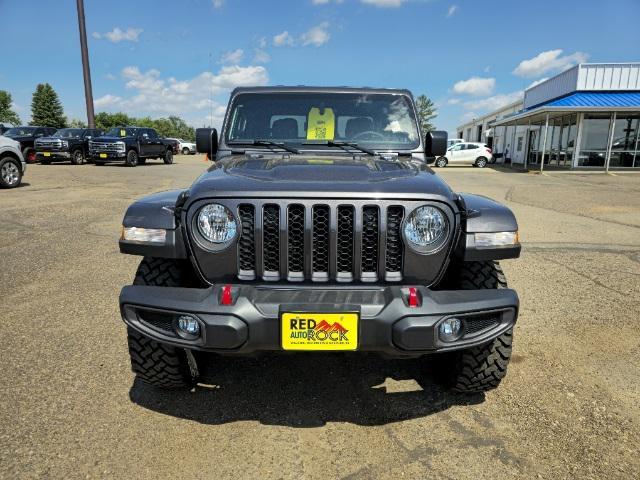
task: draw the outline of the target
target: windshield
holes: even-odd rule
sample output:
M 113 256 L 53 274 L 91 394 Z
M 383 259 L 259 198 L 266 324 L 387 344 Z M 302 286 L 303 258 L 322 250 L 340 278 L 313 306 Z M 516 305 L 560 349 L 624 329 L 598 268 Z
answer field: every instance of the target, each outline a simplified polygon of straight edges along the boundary
M 138 129 L 136 128 L 114 127 L 107 132 L 105 136 L 120 137 L 125 137 L 130 136 L 134 137 L 138 135 L 137 134 Z
M 82 136 L 83 130 L 81 129 L 61 129 L 56 131 L 52 137 L 61 138 L 81 138 Z
M 36 127 L 14 127 L 16 128 L 11 128 L 4 133 L 5 136 L 31 136 L 35 133 Z
M 351 142 L 377 149 L 413 149 L 419 145 L 419 136 L 414 113 L 408 96 L 395 94 L 328 93 L 271 93 L 267 94 L 253 93 L 239 94 L 234 99 L 228 124 L 226 140 L 235 143 L 267 140 L 300 144 L 317 143 L 326 145 L 332 141 Z

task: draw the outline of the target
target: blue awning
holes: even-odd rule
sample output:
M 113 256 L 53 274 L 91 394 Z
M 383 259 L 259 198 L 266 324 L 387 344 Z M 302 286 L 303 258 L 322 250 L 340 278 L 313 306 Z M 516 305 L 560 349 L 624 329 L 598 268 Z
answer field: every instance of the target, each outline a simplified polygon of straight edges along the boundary
M 532 108 L 549 107 L 574 107 L 583 108 L 587 107 L 604 108 L 614 108 L 618 107 L 623 108 L 636 107 L 640 109 L 640 92 L 627 92 L 576 92 L 564 97 L 556 99 L 544 104 L 536 106 Z

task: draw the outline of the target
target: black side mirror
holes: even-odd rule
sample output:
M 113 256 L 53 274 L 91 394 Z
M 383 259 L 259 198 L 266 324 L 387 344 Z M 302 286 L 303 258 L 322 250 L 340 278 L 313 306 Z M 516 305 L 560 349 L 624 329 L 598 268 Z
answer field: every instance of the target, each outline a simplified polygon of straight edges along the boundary
M 198 128 L 196 131 L 196 148 L 197 152 L 201 153 L 205 153 L 209 155 L 209 159 L 213 161 L 217 152 L 218 148 L 218 134 L 216 128 Z
M 425 157 L 437 157 L 441 156 L 445 154 L 447 150 L 447 145 L 448 135 L 446 131 L 430 131 L 425 136 Z

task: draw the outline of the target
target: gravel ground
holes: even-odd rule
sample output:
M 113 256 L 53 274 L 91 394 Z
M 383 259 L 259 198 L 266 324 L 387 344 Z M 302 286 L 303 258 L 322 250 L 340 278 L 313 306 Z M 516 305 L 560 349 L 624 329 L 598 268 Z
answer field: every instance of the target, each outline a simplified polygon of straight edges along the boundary
M 553 173 L 537 175 L 502 170 L 449 167 L 439 171 L 456 190 L 480 193 L 507 203 L 518 215 L 524 248 L 521 259 L 502 262 L 511 286 L 520 293 L 522 309 L 515 333 L 514 356 L 505 382 L 492 393 L 470 397 L 447 394 L 434 385 L 422 361 L 384 361 L 374 356 L 287 355 L 221 360 L 211 372 L 212 383 L 184 393 L 163 393 L 135 382 L 129 368 L 124 327 L 119 317 L 117 299 L 120 288 L 131 281 L 139 258 L 118 254 L 117 238 L 124 209 L 135 198 L 154 191 L 186 186 L 208 166 L 200 157 L 177 157 L 176 165 L 151 164 L 133 169 L 117 166 L 30 165 L 22 188 L 0 192 L 1 307 L 2 367 L 0 407 L 0 478 L 348 478 L 352 479 L 387 478 L 640 478 L 640 328 L 640 175 Z

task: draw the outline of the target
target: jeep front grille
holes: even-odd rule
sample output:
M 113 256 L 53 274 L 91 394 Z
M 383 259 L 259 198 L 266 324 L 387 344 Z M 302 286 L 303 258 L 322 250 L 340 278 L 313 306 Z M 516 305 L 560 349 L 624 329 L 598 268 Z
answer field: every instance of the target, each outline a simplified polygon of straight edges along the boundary
M 357 205 L 332 202 L 312 204 L 297 202 L 263 203 L 258 201 L 253 203 L 239 202 L 238 209 L 241 225 L 237 251 L 238 255 L 238 277 L 242 280 L 290 281 L 339 282 L 355 282 L 398 281 L 402 279 L 403 257 L 403 245 L 401 229 L 405 209 L 401 206 L 384 204 L 368 205 L 361 202 Z

